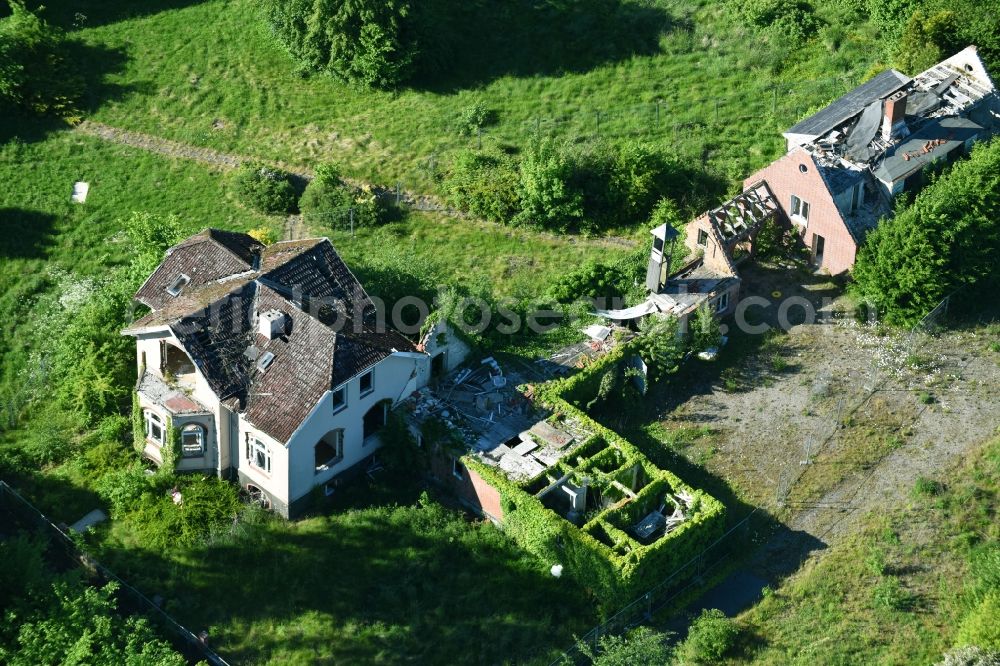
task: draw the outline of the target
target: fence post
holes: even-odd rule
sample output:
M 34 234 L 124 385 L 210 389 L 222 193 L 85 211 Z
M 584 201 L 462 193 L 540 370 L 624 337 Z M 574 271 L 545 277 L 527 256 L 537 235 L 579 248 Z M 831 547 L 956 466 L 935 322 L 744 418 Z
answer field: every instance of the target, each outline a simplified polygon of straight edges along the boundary
M 777 84 L 772 87 L 772 115 L 776 115 L 777 93 Z
M 601 114 L 600 110 L 595 112 L 596 122 L 596 130 L 597 134 L 600 134 L 600 126 Z
M 354 237 L 354 208 L 353 206 L 349 208 L 350 233 L 352 238 Z
M 655 104 L 655 114 L 657 129 L 659 129 L 661 123 L 660 114 L 660 103 L 658 100 Z
M 478 150 L 482 151 L 482 127 L 477 127 Z
M 401 198 L 401 184 L 397 181 L 396 185 L 395 200 L 395 204 L 397 208 L 399 207 Z

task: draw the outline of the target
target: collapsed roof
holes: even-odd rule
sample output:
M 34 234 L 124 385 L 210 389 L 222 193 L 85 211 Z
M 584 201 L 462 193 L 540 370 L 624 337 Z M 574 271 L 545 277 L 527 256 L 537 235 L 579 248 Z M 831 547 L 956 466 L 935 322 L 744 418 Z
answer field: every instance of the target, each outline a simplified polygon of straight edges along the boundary
M 163 262 L 135 295 L 153 310 L 122 331 L 131 336 L 168 329 L 183 346 L 218 397 L 243 413 L 246 419 L 281 443 L 287 441 L 325 393 L 398 351 L 416 351 L 413 343 L 397 332 L 379 327 L 373 302 L 327 239 L 280 242 L 266 247 L 244 234 L 206 230 L 169 249 Z M 265 335 L 259 322 L 263 313 L 280 313 L 280 329 L 276 335 Z
M 874 172 L 884 182 L 893 181 L 919 169 L 918 162 L 922 165 L 945 154 L 968 140 L 1000 125 L 1000 111 L 993 84 L 982 63 L 974 46 L 971 46 L 909 80 L 894 70 L 889 70 L 846 94 L 822 110 L 796 124 L 784 134 L 792 145 L 801 145 L 815 157 L 833 194 L 843 191 L 862 178 L 864 171 Z M 909 164 L 913 169 L 903 168 L 895 162 L 908 163 L 916 151 L 932 157 Z M 912 135 L 923 139 L 918 146 L 904 140 Z M 975 119 L 957 122 L 953 119 L 971 117 Z

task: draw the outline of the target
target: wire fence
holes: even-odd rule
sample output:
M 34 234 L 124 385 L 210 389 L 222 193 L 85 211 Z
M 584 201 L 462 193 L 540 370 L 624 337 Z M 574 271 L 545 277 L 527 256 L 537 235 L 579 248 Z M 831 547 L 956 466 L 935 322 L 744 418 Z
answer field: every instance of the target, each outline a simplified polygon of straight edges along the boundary
M 743 549 L 751 533 L 752 520 L 759 509 L 755 508 L 751 513 L 730 528 L 714 542 L 654 586 L 582 636 L 549 666 L 558 666 L 575 663 L 584 656 L 579 647 L 584 645 L 596 650 L 602 637 L 623 633 L 641 624 L 649 622 L 657 612 L 677 601 L 679 597 L 703 585 L 707 577 L 724 563 L 732 561 L 735 553 Z
M 176 620 L 144 594 L 98 562 L 81 548 L 65 529 L 52 522 L 45 514 L 6 483 L 0 479 L 0 510 L 40 529 L 53 537 L 53 543 L 58 545 L 74 565 L 87 567 L 105 580 L 116 582 L 119 586 L 119 601 L 122 605 L 139 612 L 148 613 L 175 636 L 175 644 L 185 656 L 193 660 L 203 659 L 213 666 L 229 666 L 231 665 L 206 644 L 207 637 L 197 635 Z

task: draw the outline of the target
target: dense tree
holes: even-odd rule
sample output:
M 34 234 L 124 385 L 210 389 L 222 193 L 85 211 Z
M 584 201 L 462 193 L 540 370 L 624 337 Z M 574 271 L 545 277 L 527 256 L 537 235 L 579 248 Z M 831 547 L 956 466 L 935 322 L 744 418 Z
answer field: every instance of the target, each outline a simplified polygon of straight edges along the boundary
M 918 194 L 912 205 L 904 206 L 894 217 L 884 220 L 870 235 L 859 253 L 853 273 L 856 293 L 882 312 L 889 323 L 910 324 L 918 320 L 947 295 L 964 286 L 976 293 L 997 282 L 996 257 L 1000 251 L 1000 147 L 999 140 L 975 148 L 970 159 L 958 163 Z
M 565 231 L 577 225 L 583 216 L 583 196 L 569 185 L 574 168 L 564 151 L 560 150 L 550 139 L 535 141 L 527 150 L 520 164 L 520 212 L 516 219 L 520 222 Z
M 264 4 L 267 19 L 276 38 L 285 46 L 304 69 L 325 72 L 343 80 L 370 87 L 393 88 L 413 75 L 413 64 L 420 46 L 414 21 L 414 12 L 410 0 L 269 0 Z
M 35 114 L 69 115 L 73 113 L 82 85 L 79 77 L 70 65 L 66 54 L 64 33 L 27 9 L 21 0 L 9 0 L 11 15 L 0 19 L 0 112 L 20 111 Z
M 140 617 L 125 617 L 119 614 L 116 596 L 119 587 L 114 583 L 92 588 L 80 575 L 79 569 L 56 574 L 46 562 L 46 541 L 21 533 L 0 543 L 4 563 L 0 596 L 3 620 L 0 636 L 0 662 L 17 666 L 35 666 L 49 664 L 112 664 L 162 666 L 183 666 L 187 661 L 156 634 L 148 621 Z

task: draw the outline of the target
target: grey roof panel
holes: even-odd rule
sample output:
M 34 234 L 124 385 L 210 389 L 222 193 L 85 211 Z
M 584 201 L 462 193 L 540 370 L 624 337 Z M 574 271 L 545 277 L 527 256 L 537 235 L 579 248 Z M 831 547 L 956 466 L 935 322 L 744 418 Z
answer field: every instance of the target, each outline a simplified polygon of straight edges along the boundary
M 957 148 L 966 141 L 983 133 L 983 128 L 971 120 L 960 117 L 949 117 L 927 125 L 896 146 L 873 173 L 883 182 L 895 182 L 918 171 Z
M 871 103 L 884 98 L 906 85 L 911 80 L 897 70 L 886 70 L 868 81 L 850 91 L 816 113 L 800 121 L 788 130 L 785 134 L 795 134 L 819 136 L 831 130 L 858 113 Z

